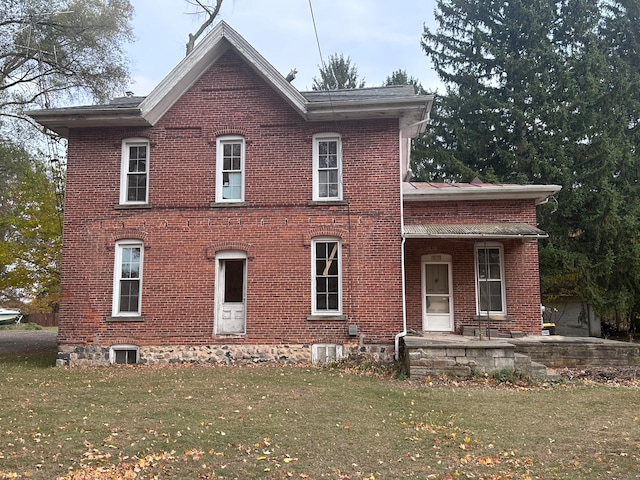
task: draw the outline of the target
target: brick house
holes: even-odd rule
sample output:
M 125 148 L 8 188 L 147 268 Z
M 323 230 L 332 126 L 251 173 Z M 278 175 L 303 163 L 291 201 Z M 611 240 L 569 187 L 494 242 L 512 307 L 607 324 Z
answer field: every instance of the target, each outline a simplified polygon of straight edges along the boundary
M 545 234 L 536 228 L 536 205 L 559 189 L 553 186 L 403 184 L 408 171 L 410 140 L 425 129 L 433 97 L 414 95 L 412 87 L 385 87 L 325 92 L 299 92 L 227 24 L 222 22 L 146 97 L 125 97 L 104 105 L 33 111 L 34 120 L 68 138 L 68 155 L 60 316 L 58 341 L 60 361 L 74 364 L 145 363 L 188 361 L 321 361 L 356 350 L 391 357 L 408 329 L 460 332 L 484 315 L 502 332 L 540 333 L 537 239 Z

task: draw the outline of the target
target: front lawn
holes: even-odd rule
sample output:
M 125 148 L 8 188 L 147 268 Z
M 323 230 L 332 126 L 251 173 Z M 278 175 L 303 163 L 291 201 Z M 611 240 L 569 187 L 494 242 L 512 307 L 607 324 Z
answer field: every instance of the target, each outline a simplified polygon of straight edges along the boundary
M 488 380 L 471 383 L 394 380 L 313 367 L 240 366 L 220 367 L 188 366 L 158 367 L 63 368 L 49 367 L 55 362 L 55 351 L 28 355 L 0 355 L 0 478 L 65 479 L 177 478 L 182 479 L 324 478 L 331 479 L 469 478 L 484 479 L 640 479 L 640 390 L 636 387 L 613 387 L 587 383 L 529 387 L 497 386 Z

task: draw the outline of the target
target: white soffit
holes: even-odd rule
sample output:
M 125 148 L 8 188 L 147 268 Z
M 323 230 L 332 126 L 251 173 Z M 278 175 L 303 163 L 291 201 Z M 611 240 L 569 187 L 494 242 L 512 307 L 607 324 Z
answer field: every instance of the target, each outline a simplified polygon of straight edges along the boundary
M 560 191 L 562 187 L 558 185 L 526 185 L 504 184 L 449 184 L 407 182 L 403 184 L 403 201 L 460 201 L 485 200 L 534 199 L 537 205 L 543 203 L 551 196 Z

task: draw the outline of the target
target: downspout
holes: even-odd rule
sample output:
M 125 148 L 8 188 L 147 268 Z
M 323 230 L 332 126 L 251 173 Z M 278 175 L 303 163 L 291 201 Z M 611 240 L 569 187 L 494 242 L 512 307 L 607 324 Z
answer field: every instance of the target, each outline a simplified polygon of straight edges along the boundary
M 401 279 L 402 301 L 402 316 L 403 330 L 396 335 L 394 344 L 395 350 L 394 355 L 395 361 L 399 360 L 399 340 L 407 335 L 407 316 L 406 293 L 405 258 L 405 248 L 406 238 L 404 230 L 404 214 L 403 185 L 402 142 L 402 130 L 424 124 L 429 121 L 429 116 L 427 113 L 427 118 L 414 123 L 401 129 L 399 133 L 400 152 L 399 159 L 400 213 L 401 241 Z M 407 138 L 407 168 L 409 168 L 409 161 L 411 150 L 410 145 L 411 139 Z
M 406 296 L 405 254 L 405 247 L 406 239 L 404 229 L 403 180 L 403 176 L 402 153 L 400 153 L 399 158 L 400 211 L 401 243 L 401 284 L 402 306 L 402 316 L 403 330 L 395 336 L 395 348 L 394 357 L 397 362 L 400 358 L 399 353 L 399 346 L 400 338 L 406 336 L 407 332 Z M 400 131 L 400 144 L 402 141 L 402 131 Z M 402 152 L 402 145 L 400 145 L 400 152 Z M 408 147 L 407 151 L 410 155 L 410 150 Z

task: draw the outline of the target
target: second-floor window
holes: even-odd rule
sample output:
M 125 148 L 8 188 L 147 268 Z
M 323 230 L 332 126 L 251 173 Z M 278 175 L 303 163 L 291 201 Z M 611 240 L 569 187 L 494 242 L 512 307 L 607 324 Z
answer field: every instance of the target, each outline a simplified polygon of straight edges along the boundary
M 123 140 L 122 155 L 120 204 L 148 204 L 149 147 L 149 140 L 138 138 Z
M 237 136 L 227 136 L 218 138 L 217 144 L 216 175 L 216 202 L 240 202 L 244 201 L 244 174 L 245 152 L 245 142 L 243 137 Z
M 327 200 L 342 200 L 342 147 L 340 134 L 320 134 L 314 136 L 313 143 L 313 199 L 318 201 Z

